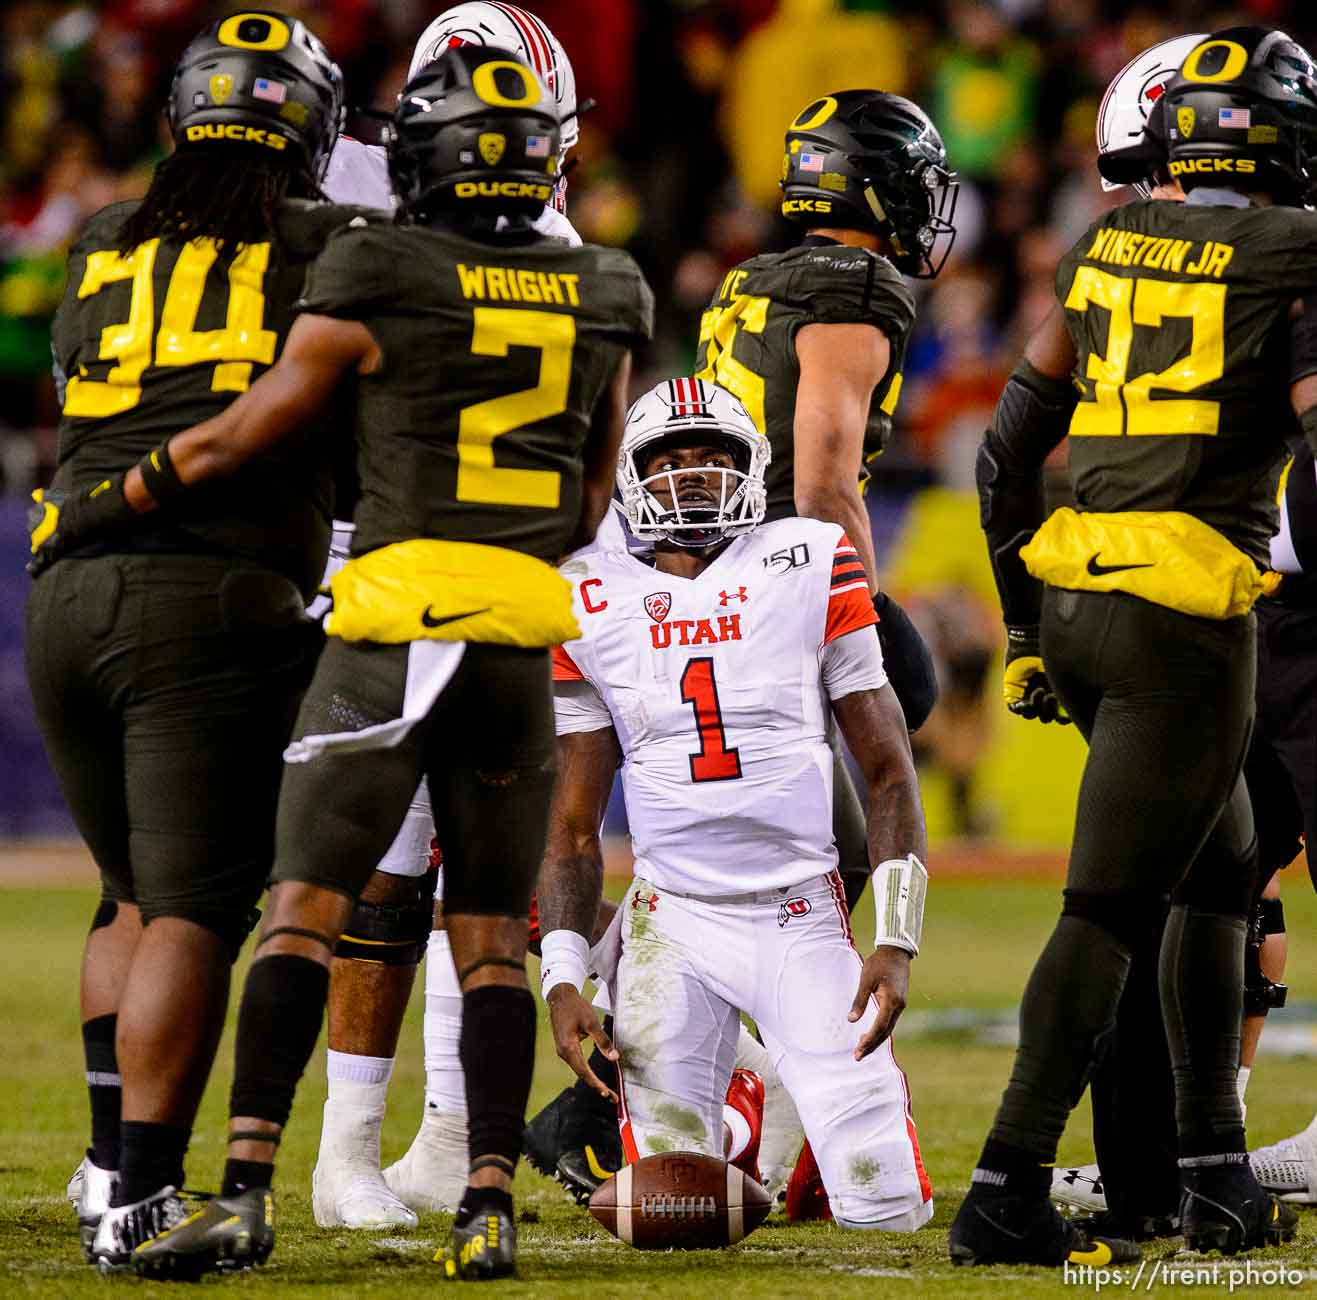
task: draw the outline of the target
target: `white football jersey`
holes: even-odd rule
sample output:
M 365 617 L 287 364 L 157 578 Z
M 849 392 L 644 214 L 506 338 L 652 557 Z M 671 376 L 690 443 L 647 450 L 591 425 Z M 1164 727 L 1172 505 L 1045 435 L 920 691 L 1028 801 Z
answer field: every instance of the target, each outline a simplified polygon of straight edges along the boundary
M 825 682 L 825 647 L 849 633 L 867 629 L 851 641 L 862 654 L 860 672 L 849 669 L 843 693 L 886 684 L 862 562 L 839 526 L 811 519 L 793 518 L 766 524 L 736 539 L 694 580 L 659 572 L 622 549 L 587 549 L 570 558 L 560 570 L 573 583 L 575 610 L 584 635 L 555 651 L 559 733 L 614 726 L 623 754 L 622 780 L 638 875 L 674 892 L 711 897 L 786 887 L 834 868 L 829 690 Z

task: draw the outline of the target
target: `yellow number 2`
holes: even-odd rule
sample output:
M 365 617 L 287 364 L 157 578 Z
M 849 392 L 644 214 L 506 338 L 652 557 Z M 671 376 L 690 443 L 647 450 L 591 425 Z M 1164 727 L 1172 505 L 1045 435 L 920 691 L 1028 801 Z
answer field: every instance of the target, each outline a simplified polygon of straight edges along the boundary
M 502 435 L 566 411 L 576 330 L 575 320 L 571 315 L 531 310 L 475 307 L 471 352 L 481 356 L 506 357 L 511 346 L 535 348 L 541 353 L 538 385 L 464 408 L 459 421 L 456 497 L 459 501 L 556 509 L 560 502 L 561 476 L 555 471 L 506 468 L 494 465 L 494 441 Z
M 1224 325 L 1227 285 L 1121 277 L 1088 265 L 1079 266 L 1064 305 L 1068 309 L 1085 313 L 1090 304 L 1103 308 L 1110 314 L 1105 356 L 1090 350 L 1084 376 L 1093 382 L 1094 400 L 1077 405 L 1070 427 L 1071 436 L 1216 435 L 1219 428 L 1219 402 L 1205 399 L 1152 397 L 1153 389 L 1185 394 L 1221 378 L 1224 372 Z M 1136 326 L 1157 328 L 1166 317 L 1188 318 L 1192 323 L 1189 353 L 1159 372 L 1146 372 L 1128 377 Z
M 243 245 L 228 268 L 229 300 L 224 328 L 199 332 L 195 328 L 208 275 L 217 255 L 212 240 L 196 240 L 183 246 L 169 281 L 157 331 L 152 280 L 161 240 L 152 238 L 125 255 L 111 249 L 89 253 L 77 298 L 89 298 L 110 284 L 130 279 L 131 289 L 128 320 L 102 329 L 97 359 L 116 362 L 101 381 L 88 378 L 85 366 L 69 379 L 63 411 L 70 417 L 105 418 L 133 409 L 141 399 L 141 381 L 149 363 L 161 368 L 214 364 L 211 391 L 243 392 L 250 386 L 253 363 L 272 364 L 278 339 L 275 331 L 262 328 L 265 304 L 263 284 L 269 261 L 269 243 Z

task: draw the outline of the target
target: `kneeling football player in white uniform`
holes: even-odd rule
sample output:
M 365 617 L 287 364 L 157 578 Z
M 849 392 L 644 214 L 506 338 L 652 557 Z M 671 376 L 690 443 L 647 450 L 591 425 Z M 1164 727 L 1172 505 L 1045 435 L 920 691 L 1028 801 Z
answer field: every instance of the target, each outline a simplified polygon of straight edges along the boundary
M 673 1149 L 723 1155 L 723 1107 L 742 1011 L 753 1018 L 816 1154 L 836 1222 L 849 1227 L 911 1232 L 933 1215 L 931 1188 L 921 1161 L 905 1078 L 892 1056 L 891 1032 L 905 1004 L 911 958 L 918 950 L 926 883 L 924 822 L 903 712 L 887 682 L 863 567 L 840 526 L 799 517 L 762 525 L 769 446 L 735 397 L 707 382 L 680 378 L 660 384 L 630 408 L 618 476 L 630 529 L 655 543 L 653 564 L 619 551 L 578 552 L 561 570 L 573 582 L 582 637 L 555 652 L 559 777 L 539 891 L 545 989 L 560 1055 L 589 1083 L 606 1092 L 579 1050 L 586 1035 L 615 1055 L 580 988 L 592 969 L 609 985 L 620 1064 L 620 1129 L 628 1160 Z M 877 949 L 865 959 L 855 950 L 832 836 L 832 759 L 828 736 L 834 718 L 859 764 L 868 790 L 867 832 L 878 908 Z M 619 764 L 636 858 L 635 877 L 609 932 L 591 955 L 588 944 L 602 882 L 599 822 Z

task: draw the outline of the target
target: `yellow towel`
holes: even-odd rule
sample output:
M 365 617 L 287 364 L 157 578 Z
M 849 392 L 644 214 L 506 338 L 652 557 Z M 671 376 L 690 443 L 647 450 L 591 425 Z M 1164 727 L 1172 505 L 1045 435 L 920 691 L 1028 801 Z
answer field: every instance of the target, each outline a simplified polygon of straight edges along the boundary
M 384 547 L 347 562 L 330 580 L 335 605 L 325 624 L 326 633 L 351 641 L 361 640 L 392 644 L 431 639 L 536 647 L 555 645 L 582 636 L 572 608 L 571 585 L 552 566 L 536 558 L 504 548 L 471 543 L 416 539 Z
M 1188 513 L 1176 512 L 1081 513 L 1065 506 L 1055 511 L 1020 552 L 1030 574 L 1054 587 L 1093 591 L 1120 591 L 1193 616 L 1222 619 L 1245 615 L 1260 596 L 1275 591 L 1282 575 L 1260 572 L 1253 561 L 1212 527 Z

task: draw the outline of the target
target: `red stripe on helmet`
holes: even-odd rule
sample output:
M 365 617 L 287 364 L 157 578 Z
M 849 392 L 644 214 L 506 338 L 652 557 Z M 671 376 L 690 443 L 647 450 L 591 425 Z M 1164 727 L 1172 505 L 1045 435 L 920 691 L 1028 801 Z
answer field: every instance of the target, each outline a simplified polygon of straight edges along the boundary
M 494 7 L 506 15 L 518 30 L 527 47 L 535 71 L 543 78 L 551 68 L 551 60 L 547 44 L 541 35 L 528 20 L 530 16 L 517 7 L 491 0 Z

